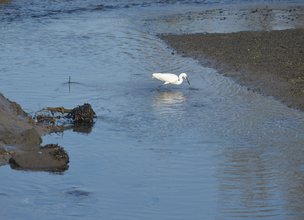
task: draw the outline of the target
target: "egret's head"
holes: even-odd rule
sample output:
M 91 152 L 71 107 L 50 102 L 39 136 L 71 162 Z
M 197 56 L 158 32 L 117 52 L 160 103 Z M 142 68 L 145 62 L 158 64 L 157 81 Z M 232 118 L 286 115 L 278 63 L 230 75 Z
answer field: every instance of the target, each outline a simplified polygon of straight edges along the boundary
M 184 79 L 186 79 L 187 78 L 187 74 L 185 73 L 181 73 L 180 76 L 181 77 Z
M 190 83 L 186 73 L 181 73 L 180 76 L 181 78 L 186 79 L 189 85 L 190 85 Z

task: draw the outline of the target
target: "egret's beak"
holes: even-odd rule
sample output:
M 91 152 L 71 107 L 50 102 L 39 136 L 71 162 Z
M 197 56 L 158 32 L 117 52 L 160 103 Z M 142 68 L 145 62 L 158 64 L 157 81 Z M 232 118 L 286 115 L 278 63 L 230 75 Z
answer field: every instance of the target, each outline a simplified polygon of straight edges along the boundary
M 188 79 L 188 77 L 186 77 L 186 79 L 189 85 L 190 85 L 190 83 Z

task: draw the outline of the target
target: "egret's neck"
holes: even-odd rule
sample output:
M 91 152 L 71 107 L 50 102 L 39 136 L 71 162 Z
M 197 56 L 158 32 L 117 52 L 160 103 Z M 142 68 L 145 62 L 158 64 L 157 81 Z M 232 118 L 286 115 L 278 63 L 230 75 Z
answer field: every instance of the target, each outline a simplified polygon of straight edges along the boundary
M 179 76 L 178 82 L 175 84 L 179 85 L 183 83 L 183 77 L 181 76 Z

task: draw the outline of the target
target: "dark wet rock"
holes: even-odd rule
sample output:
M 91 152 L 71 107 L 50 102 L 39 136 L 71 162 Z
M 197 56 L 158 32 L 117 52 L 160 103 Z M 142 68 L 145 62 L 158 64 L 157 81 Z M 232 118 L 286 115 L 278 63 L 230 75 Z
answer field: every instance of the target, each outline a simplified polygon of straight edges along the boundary
M 44 149 L 51 149 L 53 150 L 49 152 L 50 155 L 57 160 L 64 160 L 68 162 L 69 162 L 69 157 L 65 150 L 63 148 L 56 144 L 49 144 L 44 146 Z
M 56 120 L 55 119 L 54 117 L 45 115 L 37 115 L 37 116 L 36 118 L 38 123 L 49 124 L 55 125 Z
M 0 146 L 9 145 L 24 144 L 31 143 L 40 144 L 41 141 L 40 134 L 38 127 L 36 127 L 34 122 L 30 116 L 21 108 L 19 104 L 13 102 L 6 98 L 0 93 Z
M 74 123 L 80 124 L 84 123 L 85 124 L 92 124 L 94 123 L 94 119 L 96 116 L 96 115 L 90 104 L 86 103 L 85 104 L 77 107 L 71 110 L 71 112 L 65 117 L 72 119 Z
M 72 127 L 73 131 L 76 132 L 89 134 L 92 130 L 93 127 L 92 124 L 75 123 L 74 123 Z
M 96 115 L 93 109 L 90 104 L 86 103 L 85 104 L 78 106 L 73 109 L 67 109 L 63 107 L 50 107 L 43 109 L 37 113 L 33 117 L 37 123 L 45 126 L 49 126 L 50 130 L 54 132 L 60 132 L 66 129 L 72 128 L 75 131 L 80 132 L 87 133 L 91 132 L 94 122 Z
M 42 147 L 35 149 L 23 151 L 17 151 L 11 154 L 11 158 L 9 159 L 9 163 L 12 169 L 20 170 L 33 171 L 39 171 L 58 172 L 62 172 L 68 170 L 69 157 L 67 153 L 63 148 L 58 145 L 54 144 L 49 144 Z
M 24 145 L 28 145 L 37 146 L 42 142 L 40 135 L 36 129 L 32 128 L 24 131 L 20 134 L 20 138 L 18 138 L 22 141 L 20 142 Z
M 10 153 L 2 149 L 0 149 L 0 166 L 2 165 L 6 165 L 11 157 Z

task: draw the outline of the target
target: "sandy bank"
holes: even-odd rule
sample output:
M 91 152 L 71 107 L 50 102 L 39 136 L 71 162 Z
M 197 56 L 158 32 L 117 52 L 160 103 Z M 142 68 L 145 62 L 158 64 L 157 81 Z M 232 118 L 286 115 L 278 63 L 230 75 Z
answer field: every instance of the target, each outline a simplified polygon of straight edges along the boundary
M 216 33 L 210 34 L 164 35 L 160 37 L 165 41 L 179 53 L 199 60 L 205 65 L 216 68 L 222 73 L 227 76 L 232 77 L 242 84 L 265 95 L 272 96 L 286 104 L 292 107 L 304 110 L 304 29 L 287 30 L 256 32 L 252 31 L 220 34 Z

